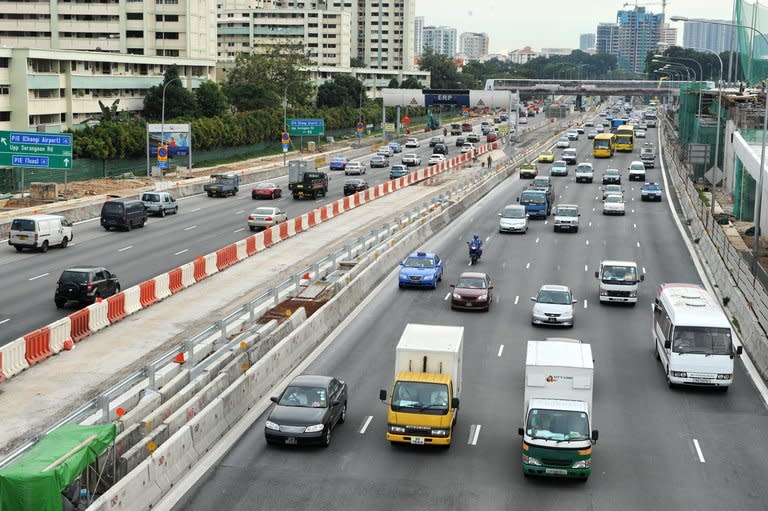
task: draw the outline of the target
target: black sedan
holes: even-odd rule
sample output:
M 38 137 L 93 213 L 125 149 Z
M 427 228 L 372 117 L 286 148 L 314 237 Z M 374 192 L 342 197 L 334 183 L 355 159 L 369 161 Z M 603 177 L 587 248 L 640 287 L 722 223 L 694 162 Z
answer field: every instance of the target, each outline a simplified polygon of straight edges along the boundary
M 343 188 L 343 192 L 345 196 L 352 195 L 357 192 L 365 190 L 369 188 L 369 184 L 363 179 L 348 179 L 344 184 Z
M 272 397 L 271 400 L 276 404 L 270 413 L 265 424 L 265 438 L 269 445 L 294 445 L 317 444 L 327 447 L 331 441 L 332 428 L 346 420 L 348 394 L 345 382 L 333 377 L 314 375 L 302 375 L 295 378 L 287 387 L 279 397 Z

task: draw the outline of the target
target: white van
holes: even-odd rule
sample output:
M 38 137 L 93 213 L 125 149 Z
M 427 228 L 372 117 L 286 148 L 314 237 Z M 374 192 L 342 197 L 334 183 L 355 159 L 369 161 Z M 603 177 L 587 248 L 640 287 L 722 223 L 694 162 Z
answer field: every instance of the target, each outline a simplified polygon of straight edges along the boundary
M 601 262 L 599 270 L 595 272 L 595 277 L 599 279 L 599 298 L 600 302 L 630 303 L 634 305 L 637 301 L 637 294 L 639 282 L 644 281 L 644 275 L 638 273 L 637 262 L 629 261 L 606 260 Z
M 9 244 L 14 247 L 20 252 L 25 248 L 36 249 L 46 252 L 50 246 L 59 246 L 64 249 L 73 238 L 72 224 L 64 216 L 54 215 L 33 215 L 13 219 L 9 236 Z
M 726 391 L 733 381 L 734 356 L 742 354 L 742 346 L 734 348 L 730 323 L 714 298 L 700 284 L 660 284 L 656 299 L 653 305 L 653 330 L 654 350 L 664 369 L 669 386 L 679 384 L 716 387 Z

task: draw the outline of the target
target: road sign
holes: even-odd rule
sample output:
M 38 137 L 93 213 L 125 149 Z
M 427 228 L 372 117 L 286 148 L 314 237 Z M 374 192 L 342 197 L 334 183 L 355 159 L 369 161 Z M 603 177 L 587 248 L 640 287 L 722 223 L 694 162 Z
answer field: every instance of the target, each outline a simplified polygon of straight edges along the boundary
M 294 136 L 320 136 L 324 135 L 324 119 L 288 119 L 288 129 L 290 134 Z
M 283 145 L 287 145 L 290 144 L 290 134 L 287 132 L 283 132 L 281 136 L 281 142 Z
M 33 132 L 18 132 L 0 131 L 0 167 L 30 167 L 60 169 L 72 169 L 72 134 L 52 134 Z
M 396 130 L 395 124 L 393 123 L 384 123 L 383 128 L 385 132 L 387 132 L 394 133 Z
M 163 162 L 168 160 L 168 150 L 167 146 L 162 145 L 158 147 L 157 154 L 157 159 L 159 162 Z
M 411 123 L 411 119 L 408 117 L 406 116 L 402 118 L 401 123 L 401 124 L 405 126 L 409 126 Z

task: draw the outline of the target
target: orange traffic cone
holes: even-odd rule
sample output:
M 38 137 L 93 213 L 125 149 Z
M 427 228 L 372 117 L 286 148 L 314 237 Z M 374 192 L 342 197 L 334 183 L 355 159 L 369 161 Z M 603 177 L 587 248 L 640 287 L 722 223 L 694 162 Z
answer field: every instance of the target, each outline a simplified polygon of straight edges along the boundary
M 185 356 L 184 352 L 179 352 L 174 358 L 174 362 L 182 365 L 185 364 L 186 360 L 185 361 Z

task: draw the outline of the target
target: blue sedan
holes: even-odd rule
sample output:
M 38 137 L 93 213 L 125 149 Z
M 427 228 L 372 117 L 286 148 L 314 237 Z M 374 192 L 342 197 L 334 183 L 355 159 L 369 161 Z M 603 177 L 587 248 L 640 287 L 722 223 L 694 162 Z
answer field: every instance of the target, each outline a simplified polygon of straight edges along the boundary
M 390 141 L 389 146 L 393 153 L 399 153 L 403 150 L 401 145 L 397 142 L 391 142 Z
M 345 170 L 348 162 L 347 158 L 343 156 L 339 156 L 332 159 L 329 166 L 329 170 Z
M 424 252 L 416 252 L 411 254 L 404 260 L 400 263 L 399 280 L 399 288 L 412 287 L 428 287 L 436 290 L 438 284 L 442 279 L 444 268 L 443 262 L 437 254 Z
M 654 182 L 646 182 L 641 189 L 641 201 L 662 201 L 662 189 L 658 183 Z

